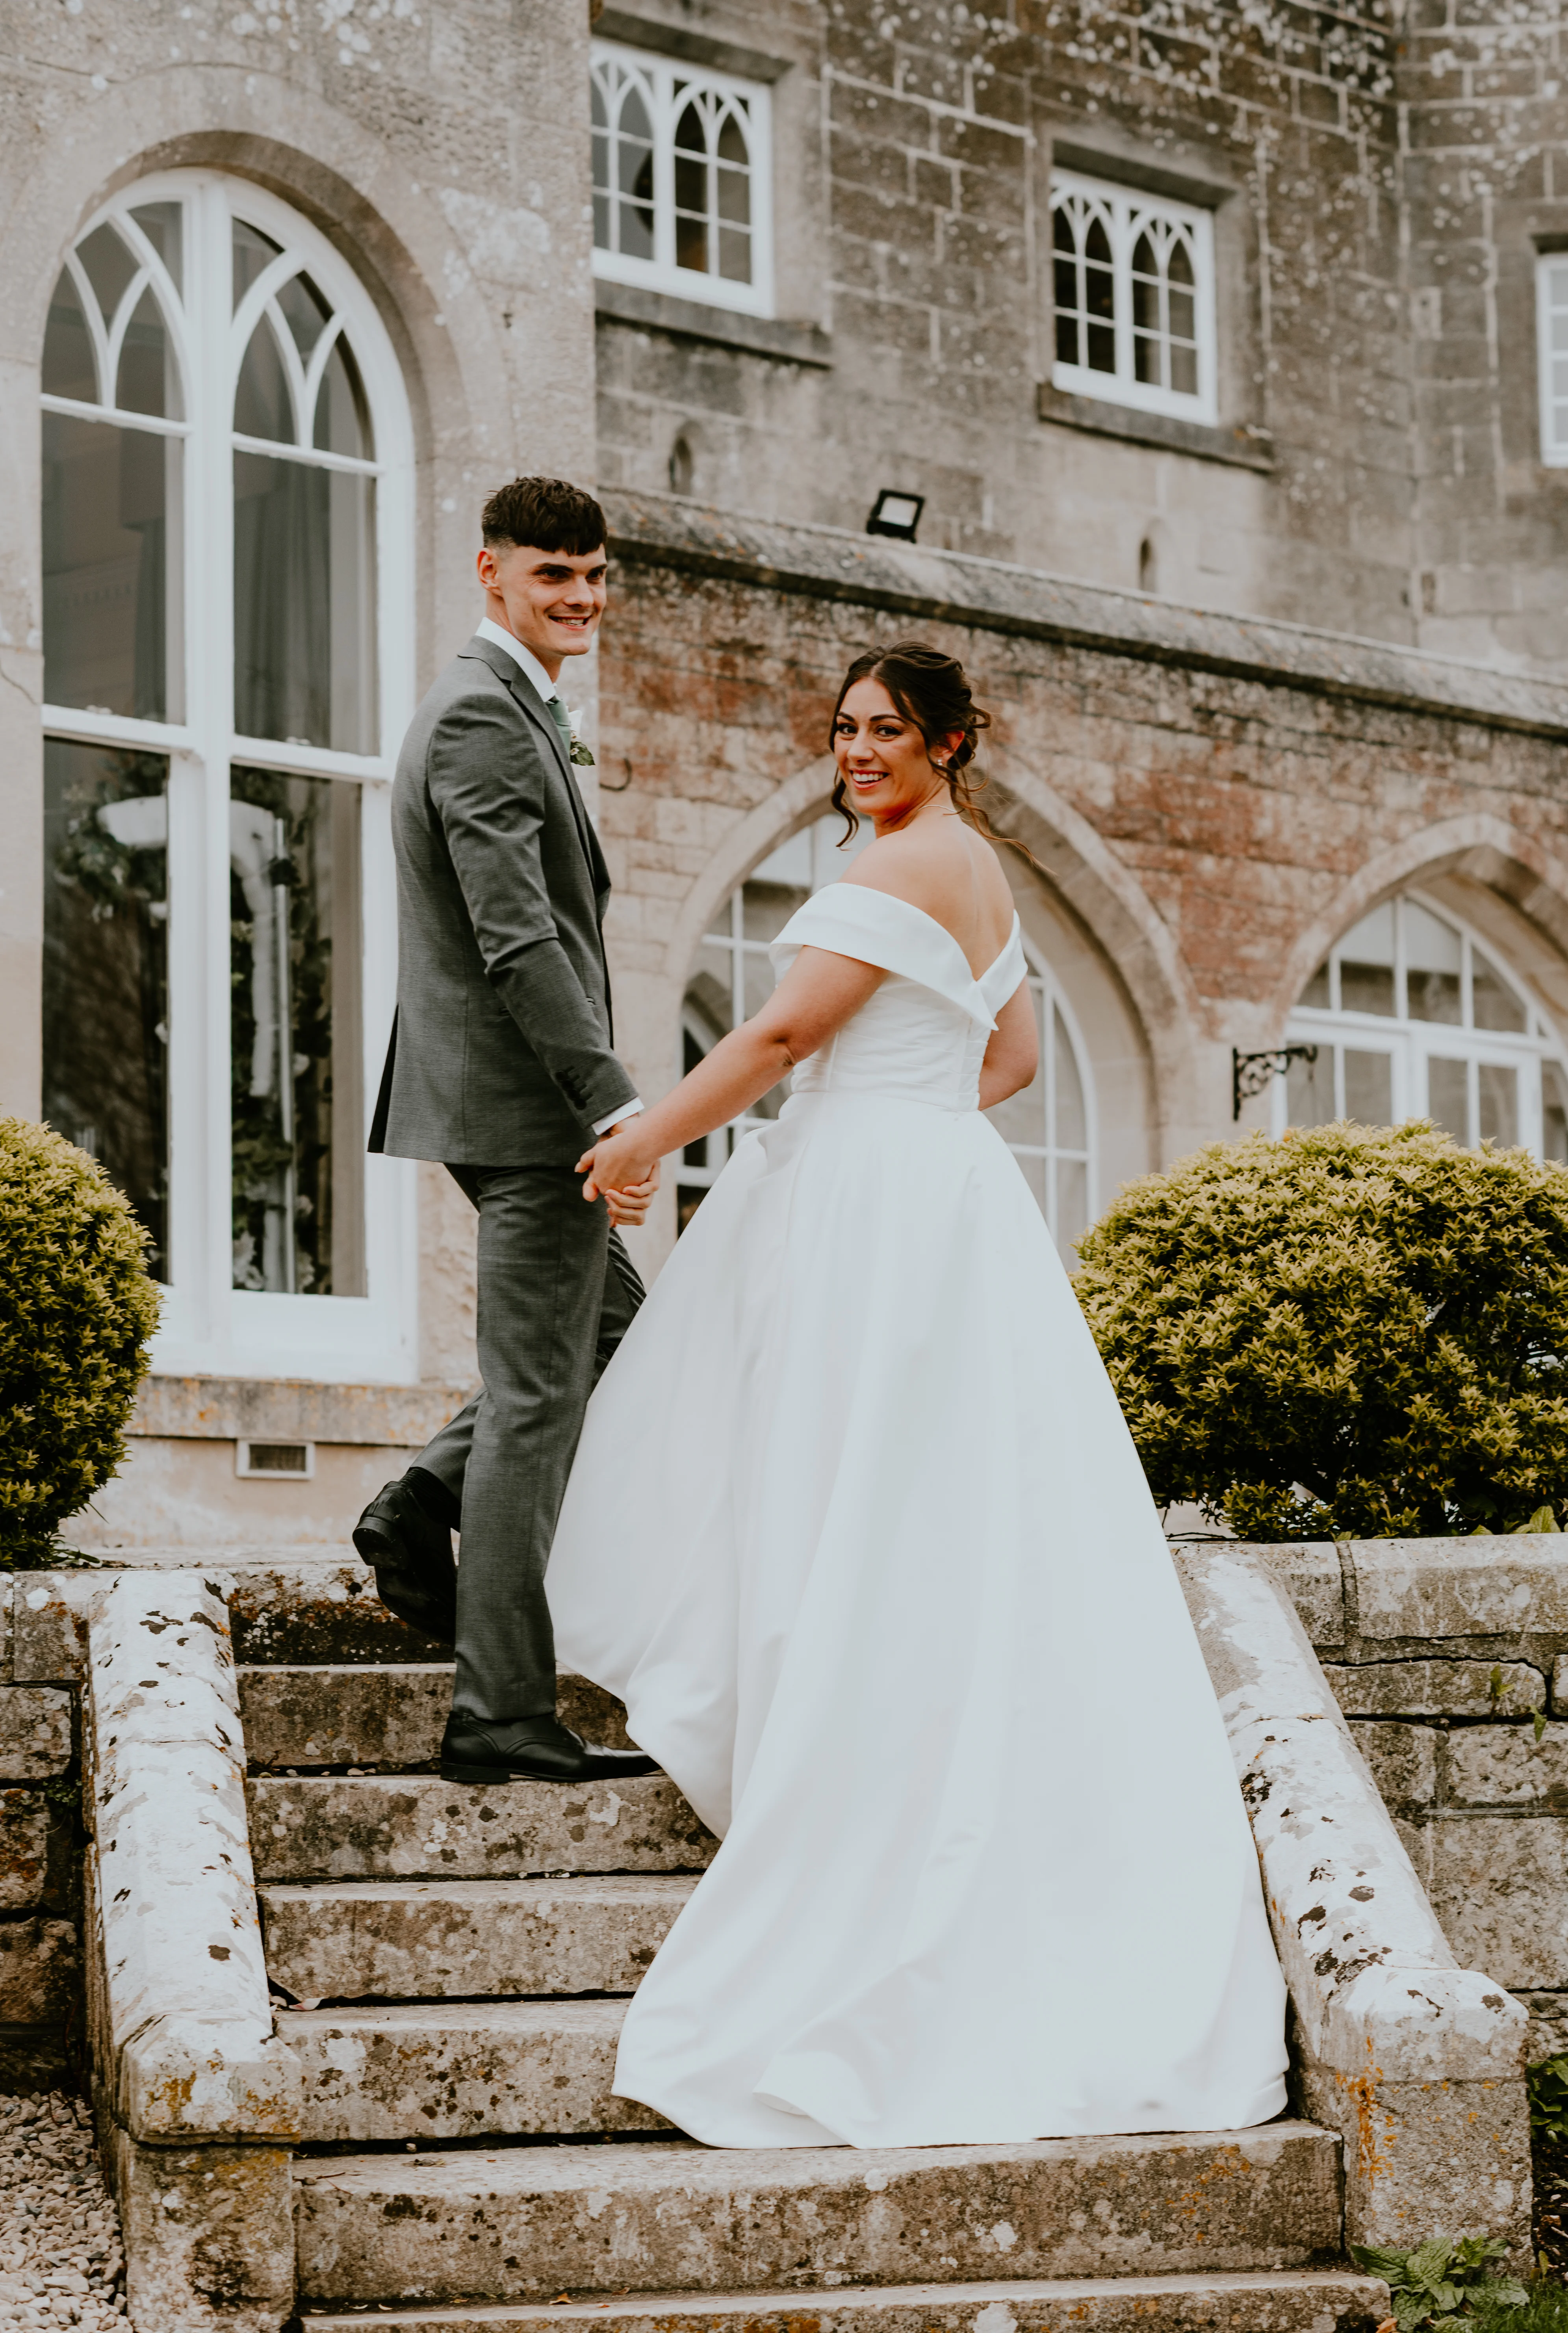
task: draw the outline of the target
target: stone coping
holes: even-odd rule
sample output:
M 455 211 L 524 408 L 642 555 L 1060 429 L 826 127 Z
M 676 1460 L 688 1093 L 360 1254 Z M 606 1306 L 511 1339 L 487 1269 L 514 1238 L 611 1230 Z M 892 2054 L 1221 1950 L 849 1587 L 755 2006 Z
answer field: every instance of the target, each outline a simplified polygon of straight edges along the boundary
M 309 1380 L 153 1375 L 143 1378 L 128 1433 L 133 1436 L 232 1440 L 245 1437 L 421 1449 L 469 1397 L 473 1388 L 441 1383 L 414 1386 L 336 1385 Z M 201 1562 L 202 1551 L 186 1550 L 186 1560 Z
M 821 526 L 742 516 L 673 496 L 614 489 L 603 493 L 613 554 L 628 563 L 661 566 L 740 581 L 768 590 L 879 608 L 904 616 L 1032 638 L 1555 738 L 1568 740 L 1568 686 L 1387 643 L 1285 622 L 1202 610 L 989 559 Z

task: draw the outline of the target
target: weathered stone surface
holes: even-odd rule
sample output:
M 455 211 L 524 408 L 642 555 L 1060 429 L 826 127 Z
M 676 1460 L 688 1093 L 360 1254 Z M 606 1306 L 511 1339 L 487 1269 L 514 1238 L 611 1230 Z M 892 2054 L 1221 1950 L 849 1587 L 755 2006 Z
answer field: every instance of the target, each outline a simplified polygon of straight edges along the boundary
M 116 1575 L 94 1569 L 17 1575 L 12 1582 L 12 1677 L 15 1683 L 76 1683 L 84 1675 L 88 1619 Z
M 14 1685 L 0 1688 L 0 1779 L 17 1781 L 50 1779 L 64 1772 L 72 1757 L 72 1695 L 60 1687 Z
M 1391 2081 L 1382 2079 L 1369 2045 L 1364 2068 L 1356 2077 L 1311 2063 L 1302 2068 L 1303 2094 L 1309 2111 L 1343 2131 L 1346 2153 L 1345 2241 L 1409 2250 L 1439 2230 L 1500 2234 L 1509 2240 L 1515 2269 L 1528 2271 L 1532 2158 L 1525 2085 L 1518 2079 L 1459 2083 Z
M 1554 1714 L 1568 1715 L 1568 1654 L 1559 1654 L 1554 1661 L 1551 1694 L 1551 1705 Z
M 1552 1816 L 1521 1819 L 1475 1817 L 1430 1825 L 1432 1860 L 1431 1894 L 1435 1910 L 1459 1956 L 1487 1967 L 1502 1985 L 1512 1989 L 1568 1985 L 1568 1820 Z
M 0 1923 L 0 2023 L 20 2025 L 51 2024 L 63 2019 L 70 2011 L 80 1991 L 81 1971 L 75 1925 L 69 1921 L 35 1917 L 22 1921 Z
M 249 1761 L 256 1768 L 380 1767 L 406 1770 L 435 1762 L 451 1701 L 451 1665 L 381 1663 L 378 1665 L 248 1667 L 239 1672 L 240 1704 Z M 563 1722 L 597 1742 L 626 1745 L 625 1714 L 621 1704 L 579 1675 L 563 1670 L 558 1683 L 558 1709 Z
M 1324 1672 L 1346 1716 L 1456 1715 L 1484 1718 L 1518 1714 L 1545 1707 L 1547 1686 L 1544 1671 L 1526 1663 L 1416 1659 L 1354 1665 L 1325 1664 Z
M 1529 2013 L 1528 2060 L 1533 2066 L 1544 2059 L 1568 2052 L 1568 1992 L 1522 1992 L 1515 1994 Z
M 0 1911 L 27 1911 L 38 1905 L 43 1893 L 48 1869 L 51 1821 L 48 1802 L 32 1791 L 14 1789 L 0 1791 Z
M 1548 1723 L 1537 1741 L 1533 1725 L 1492 1725 L 1456 1729 L 1448 1739 L 1448 1796 L 1453 1804 L 1537 1806 L 1554 1812 L 1568 1814 L 1568 1724 Z
M 162 2333 L 274 2333 L 292 2309 L 294 2280 L 290 2156 L 285 2149 L 265 2146 L 144 2146 L 120 2129 L 114 2132 L 111 2173 L 120 2215 L 127 2265 L 127 2299 L 133 2326 Z
M 1338 1546 L 1333 1541 L 1292 1543 L 1238 1543 L 1237 1551 L 1259 1567 L 1269 1571 L 1285 1583 L 1305 1633 L 1315 1647 L 1339 1647 L 1345 1638 L 1343 1581 Z
M 1431 1728 L 1385 1722 L 1360 1721 L 1352 1723 L 1352 1737 L 1366 1761 L 1385 1804 L 1391 1809 L 1429 1804 L 1436 1794 L 1436 1735 Z
M 1337 2146 L 1324 2131 L 1278 2123 L 1255 2131 L 1181 2138 L 1124 2137 L 973 2148 L 722 2150 L 668 2142 L 616 2147 L 502 2147 L 420 2157 L 301 2158 L 295 2169 L 301 2299 L 551 2299 L 563 2289 L 585 2292 L 720 2291 L 983 2277 L 1173 2272 L 1301 2266 L 1338 2245 Z
M 303 2072 L 302 2137 L 313 2141 L 445 2140 L 496 2135 L 621 2133 L 667 2128 L 664 2118 L 645 2106 L 612 2095 L 616 2052 L 626 2002 L 618 2000 L 404 2005 L 287 2013 L 282 2022 Z
M 236 1657 L 248 1666 L 445 1662 L 450 1652 L 398 1619 L 378 1601 L 373 1570 L 350 1555 L 336 1562 L 310 1558 L 222 1565 L 210 1574 L 227 1604 Z
M 579 1789 L 542 1782 L 468 1786 L 424 1778 L 256 1777 L 250 1782 L 251 1835 L 260 1875 L 264 1879 L 519 1877 L 547 1873 L 694 1869 L 706 1864 L 717 1845 L 665 1776 L 654 1776 Z
M 1355 1576 L 1360 1632 L 1363 1639 L 1437 1639 L 1568 1631 L 1568 1541 L 1560 1535 L 1539 1535 L 1349 1542 L 1349 1552 Z
M 616 2333 L 1370 2333 L 1391 2310 L 1383 2282 L 1337 2270 L 1186 2276 L 1148 2276 L 905 2287 L 813 2294 L 808 2309 L 798 2293 L 718 2295 L 686 2294 L 604 2302 L 393 2310 L 384 2321 L 419 2333 L 547 2333 L 547 2328 L 591 2324 Z M 312 2333 L 364 2333 L 364 2315 L 312 2311 Z
M 268 1971 L 273 1982 L 304 2000 L 463 1998 L 628 1992 L 635 1988 L 695 1883 L 683 1875 L 636 1874 L 621 1877 L 436 1882 L 349 1882 L 311 1886 L 270 1883 L 259 1889 Z
M 96 1881 L 101 1926 L 106 2011 L 117 2115 L 137 2140 L 288 2136 L 298 2123 L 299 2069 L 272 2031 L 250 1854 L 234 1669 L 224 1607 L 197 1574 L 120 1572 L 93 1613 L 89 1631 L 88 1722 Z

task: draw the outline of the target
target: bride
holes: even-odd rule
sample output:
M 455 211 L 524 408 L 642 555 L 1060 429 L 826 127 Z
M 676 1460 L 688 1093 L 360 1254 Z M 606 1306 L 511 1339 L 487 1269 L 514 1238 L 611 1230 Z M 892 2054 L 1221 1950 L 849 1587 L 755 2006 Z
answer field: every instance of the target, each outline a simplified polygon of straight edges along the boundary
M 616 1128 L 583 1161 L 586 1196 L 645 1182 L 657 1160 L 741 1115 L 789 1072 L 794 1091 L 777 1119 L 746 1134 L 666 1266 L 591 1401 L 546 1582 L 560 1658 L 625 1700 L 631 1737 L 663 1765 L 723 1844 L 659 1952 L 625 2021 L 614 2087 L 705 2143 L 729 2146 L 908 2146 L 1252 2126 L 1284 2108 L 1284 1999 L 1252 1844 L 1217 1707 L 1133 1443 L 1035 1199 L 985 1110 L 1030 1083 L 1037 1048 L 1017 916 L 965 773 L 986 720 L 953 659 L 906 642 L 854 662 L 832 718 L 836 805 L 877 835 L 840 881 L 800 907 L 770 951 L 780 978 L 770 1001 L 651 1110 Z

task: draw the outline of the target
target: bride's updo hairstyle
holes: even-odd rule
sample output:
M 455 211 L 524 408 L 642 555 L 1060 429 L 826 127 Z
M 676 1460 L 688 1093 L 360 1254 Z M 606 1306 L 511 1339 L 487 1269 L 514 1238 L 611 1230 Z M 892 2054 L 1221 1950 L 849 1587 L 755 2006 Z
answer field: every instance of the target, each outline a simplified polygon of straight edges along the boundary
M 977 798 L 988 781 L 979 771 L 971 771 L 980 732 L 991 726 L 991 715 L 976 704 L 961 662 L 917 640 L 902 640 L 858 657 L 849 667 L 838 693 L 829 729 L 830 751 L 836 740 L 837 721 L 846 694 L 862 678 L 880 681 L 901 715 L 919 731 L 930 755 L 955 732 L 960 740 L 944 764 L 932 763 L 947 782 L 955 810 L 970 824 L 993 842 L 1012 842 L 1012 838 L 994 832 Z M 859 820 L 850 806 L 846 781 L 840 773 L 830 793 L 832 805 L 847 822 L 840 849 L 856 834 Z M 1029 855 L 1021 842 L 1013 846 Z

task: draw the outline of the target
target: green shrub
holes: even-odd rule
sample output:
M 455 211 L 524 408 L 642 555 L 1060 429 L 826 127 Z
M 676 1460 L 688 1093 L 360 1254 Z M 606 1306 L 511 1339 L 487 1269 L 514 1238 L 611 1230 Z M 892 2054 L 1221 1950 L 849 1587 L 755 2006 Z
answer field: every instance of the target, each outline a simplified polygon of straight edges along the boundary
M 7 1569 L 46 1560 L 58 1523 L 83 1505 L 124 1457 L 122 1431 L 148 1360 L 147 1347 L 158 1318 L 158 1292 L 143 1264 L 146 1237 L 128 1202 L 91 1158 L 43 1125 L 0 1118 L 0 1565 Z
M 1082 1243 L 1077 1289 L 1158 1501 L 1193 1503 L 1248 1540 L 1426 1535 L 1541 1527 L 1568 1506 L 1568 1171 L 1514 1151 L 1462 1151 L 1426 1123 L 1376 1130 L 1344 1125 L 1209 1147 L 1171 1169 L 1132 1184 Z
M 1398 2333 L 1418 2333 L 1418 2328 L 1474 2324 L 1483 2312 L 1488 2319 L 1528 2306 L 1532 2297 L 1524 2286 L 1495 2274 L 1496 2264 L 1506 2257 L 1507 2247 L 1501 2240 L 1475 2237 L 1454 2239 L 1439 2236 L 1408 2252 L 1353 2245 L 1348 2247 L 1354 2262 L 1368 2273 L 1384 2278 L 1390 2288 Z

